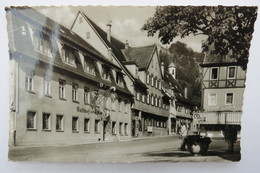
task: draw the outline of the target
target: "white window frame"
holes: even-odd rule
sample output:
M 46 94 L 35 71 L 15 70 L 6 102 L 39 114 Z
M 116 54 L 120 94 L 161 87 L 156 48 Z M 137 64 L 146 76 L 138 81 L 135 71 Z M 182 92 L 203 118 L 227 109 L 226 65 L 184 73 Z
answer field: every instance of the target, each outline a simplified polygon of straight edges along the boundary
M 50 76 L 45 76 L 44 79 L 44 95 L 50 96 L 51 94 L 51 81 Z
M 66 98 L 65 95 L 66 92 L 65 91 L 66 81 L 65 80 L 61 80 L 60 78 L 59 83 L 59 98 L 61 99 L 65 99 Z
M 90 92 L 89 88 L 85 87 L 84 88 L 84 104 L 90 104 Z
M 90 118 L 84 118 L 84 132 L 90 132 Z M 87 128 L 86 127 L 87 124 Z M 87 120 L 87 123 L 86 122 Z
M 49 113 L 44 113 L 43 111 L 42 116 L 42 129 L 43 131 L 47 131 L 51 130 L 51 114 Z M 45 120 L 44 122 L 44 116 L 47 115 L 48 117 L 47 122 L 46 122 L 48 127 L 46 127 L 48 128 L 44 127 Z
M 236 66 L 228 66 L 228 68 L 227 72 L 228 70 L 227 75 L 227 79 L 235 79 L 236 75 Z M 230 68 L 234 68 L 234 77 L 229 77 L 230 72 Z
M 34 88 L 34 80 L 33 79 L 34 75 L 32 71 L 28 71 L 27 73 L 26 71 L 25 81 L 25 85 L 26 91 L 33 92 Z
M 27 111 L 26 120 L 26 126 L 27 130 L 31 130 L 29 129 L 33 130 L 36 130 L 37 114 L 36 111 Z M 32 123 L 33 127 L 29 126 L 31 127 L 27 126 L 29 125 L 28 120 L 29 116 L 28 118 L 30 112 L 31 113 L 33 114 L 33 122 Z
M 74 102 L 78 102 L 78 84 L 73 83 L 72 86 L 72 99 Z
M 35 33 L 33 37 L 34 41 L 34 50 L 36 50 L 36 51 L 46 55 L 50 57 L 51 55 L 51 43 L 50 39 L 44 37 L 44 36 L 36 34 Z M 46 43 L 47 47 L 45 48 L 44 46 Z M 46 48 L 47 50 L 47 51 L 45 50 Z
M 72 119 L 72 132 L 79 132 L 79 117 L 73 116 Z M 76 126 L 75 127 L 77 128 L 74 129 L 74 124 L 73 126 L 74 121 L 74 117 L 76 120 Z
M 219 67 L 211 67 L 210 70 L 210 80 L 218 80 L 219 78 Z M 217 69 L 217 78 L 215 79 L 212 78 L 212 73 L 213 69 Z
M 147 96 L 146 100 L 147 104 L 150 104 L 150 95 L 148 93 Z
M 64 131 L 64 115 L 57 114 L 56 117 L 56 131 Z M 59 129 L 57 125 L 58 125 L 59 122 L 58 121 L 58 117 L 62 117 L 60 123 L 60 125 L 58 126 L 62 127 Z
M 217 93 L 209 93 L 208 96 L 208 105 L 211 106 L 216 106 L 217 104 Z M 214 94 L 215 96 L 215 103 L 212 103 L 211 100 L 211 95 Z
M 62 61 L 66 64 L 71 66 L 76 67 L 75 58 L 76 58 L 75 53 L 73 50 L 65 49 L 67 48 L 62 48 Z
M 148 74 L 146 74 L 146 84 L 148 84 L 149 86 L 150 82 L 150 75 Z
M 139 102 L 140 98 L 140 92 L 136 91 L 136 100 L 138 100 Z
M 91 59 L 87 57 L 85 57 L 84 64 L 84 68 L 85 72 L 90 73 L 88 74 L 96 75 L 95 68 L 95 60 Z
M 234 93 L 232 92 L 228 92 L 226 93 L 225 94 L 225 105 L 233 105 L 234 103 Z M 227 96 L 228 94 L 232 94 L 232 103 L 227 103 Z

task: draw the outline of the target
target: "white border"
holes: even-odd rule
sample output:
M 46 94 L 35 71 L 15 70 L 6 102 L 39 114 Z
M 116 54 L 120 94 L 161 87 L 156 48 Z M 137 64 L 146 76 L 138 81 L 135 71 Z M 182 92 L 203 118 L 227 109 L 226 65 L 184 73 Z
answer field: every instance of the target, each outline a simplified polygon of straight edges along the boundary
M 129 0 L 125 1 L 119 0 L 87 0 L 55 0 L 57 1 L 49 0 L 2 0 L 1 3 L 0 17 L 1 23 L 0 27 L 1 51 L 0 74 L 1 83 L 0 98 L 0 106 L 1 110 L 0 119 L 0 172 L 6 172 L 4 173 L 14 172 L 25 173 L 46 172 L 50 173 L 61 172 L 65 173 L 72 172 L 93 172 L 94 169 L 97 173 L 106 172 L 141 172 L 147 172 L 151 173 L 160 172 L 182 172 L 205 173 L 212 172 L 210 173 L 229 172 L 243 173 L 245 172 L 256 173 L 260 172 L 259 160 L 260 154 L 259 145 L 260 147 L 260 136 L 256 135 L 260 128 L 259 104 L 260 94 L 259 90 L 260 86 L 259 80 L 254 80 L 260 78 L 260 72 L 259 68 L 260 62 L 259 54 L 260 36 L 260 9 L 258 9 L 258 19 L 255 25 L 255 30 L 250 51 L 250 58 L 247 73 L 246 88 L 244 96 L 244 103 L 243 110 L 244 114 L 242 118 L 242 160 L 238 163 L 157 163 L 151 164 L 147 163 L 131 164 L 115 164 L 71 163 L 41 163 L 25 162 L 21 163 L 17 162 L 7 162 L 8 146 L 8 124 L 9 119 L 8 98 L 8 56 L 8 43 L 6 29 L 6 23 L 4 7 L 7 6 L 30 5 L 71 5 L 73 1 L 73 5 L 159 5 L 157 4 L 166 5 L 223 5 L 255 5 L 260 6 L 260 0 L 205 0 L 174 0 L 176 1 L 168 0 L 141 0 L 133 2 Z

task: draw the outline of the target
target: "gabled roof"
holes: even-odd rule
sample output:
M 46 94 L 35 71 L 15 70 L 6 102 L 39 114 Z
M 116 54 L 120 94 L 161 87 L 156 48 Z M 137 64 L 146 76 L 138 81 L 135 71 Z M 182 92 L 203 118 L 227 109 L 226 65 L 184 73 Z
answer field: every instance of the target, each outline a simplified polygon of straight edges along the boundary
M 78 53 L 76 53 L 75 61 L 77 68 L 75 68 L 63 63 L 61 59 L 61 55 L 56 51 L 53 55 L 53 61 L 46 55 L 36 52 L 32 43 L 32 41 L 28 34 L 25 36 L 21 36 L 18 32 L 14 32 L 16 28 L 19 28 L 29 23 L 40 30 L 40 31 L 57 38 L 62 40 L 66 44 L 80 50 L 88 55 L 104 61 L 109 65 L 113 66 L 114 65 L 110 62 L 101 54 L 94 48 L 82 39 L 82 38 L 65 27 L 57 23 L 51 19 L 32 8 L 28 7 L 11 7 L 6 9 L 6 11 L 10 11 L 15 17 L 11 18 L 9 22 L 14 31 L 9 33 L 9 35 L 14 35 L 12 40 L 15 44 L 15 50 L 11 53 L 14 55 L 22 54 L 32 59 L 36 62 L 52 63 L 56 67 L 72 72 L 89 80 L 94 81 L 100 83 L 107 83 L 98 75 L 95 76 L 85 73 L 83 68 L 80 62 Z M 118 91 L 132 95 L 130 91 L 126 87 L 124 88 L 117 86 Z M 29 32 L 26 26 L 26 32 Z M 56 48 L 58 47 L 53 43 L 52 43 Z M 110 85 L 114 83 L 108 83 L 106 84 Z
M 142 70 L 147 69 L 151 61 L 152 57 L 153 54 L 156 49 L 156 45 L 147 45 L 149 46 L 140 47 L 136 47 L 125 49 L 122 50 L 122 51 L 125 55 L 127 59 L 127 61 L 135 61 L 137 62 L 139 66 L 139 70 Z
M 64 38 L 71 42 L 72 44 L 77 42 L 77 46 L 81 46 L 83 49 L 87 50 L 91 53 L 106 60 L 106 58 L 93 47 L 89 44 L 85 42 L 82 38 L 68 29 L 62 25 L 54 21 L 36 10 L 30 7 L 25 6 L 23 7 L 12 7 L 5 9 L 7 10 L 11 10 L 14 15 L 20 15 L 17 17 L 19 17 L 24 20 L 34 24 L 34 25 L 39 27 L 40 30 L 48 30 L 52 35 L 56 35 L 56 37 Z
M 125 48 L 125 44 L 117 39 L 111 36 L 111 41 L 110 43 L 107 39 L 107 33 L 103 30 L 94 22 L 86 15 L 82 12 L 80 10 L 79 14 L 80 13 L 87 19 L 97 32 L 102 39 L 106 44 L 107 46 L 111 48 L 113 53 L 121 62 L 125 61 L 125 57 L 124 56 L 120 50 Z

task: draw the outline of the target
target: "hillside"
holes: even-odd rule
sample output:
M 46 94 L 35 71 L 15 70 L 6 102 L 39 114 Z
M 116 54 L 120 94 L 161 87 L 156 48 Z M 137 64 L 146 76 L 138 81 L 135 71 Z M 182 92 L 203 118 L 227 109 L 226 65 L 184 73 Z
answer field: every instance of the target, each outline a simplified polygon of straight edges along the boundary
M 200 107 L 201 101 L 201 85 L 200 72 L 200 68 L 199 63 L 200 65 L 203 61 L 204 54 L 202 53 L 195 52 L 184 43 L 178 42 L 171 44 L 169 48 L 160 51 L 159 56 L 160 56 L 160 60 L 165 63 L 165 69 L 168 69 L 168 65 L 172 62 L 176 65 L 176 78 L 178 82 L 183 88 L 187 87 L 188 89 L 188 99 L 196 105 Z

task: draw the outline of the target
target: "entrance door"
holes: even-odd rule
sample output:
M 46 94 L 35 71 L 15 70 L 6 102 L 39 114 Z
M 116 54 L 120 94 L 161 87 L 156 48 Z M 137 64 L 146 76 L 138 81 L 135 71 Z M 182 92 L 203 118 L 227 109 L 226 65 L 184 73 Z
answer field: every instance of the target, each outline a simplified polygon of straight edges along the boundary
M 106 132 L 108 121 L 103 121 L 103 141 L 105 141 L 106 136 Z
M 132 120 L 132 136 L 136 136 L 136 121 L 134 120 Z

